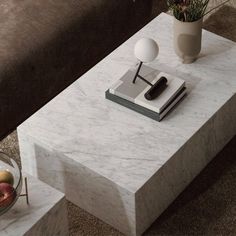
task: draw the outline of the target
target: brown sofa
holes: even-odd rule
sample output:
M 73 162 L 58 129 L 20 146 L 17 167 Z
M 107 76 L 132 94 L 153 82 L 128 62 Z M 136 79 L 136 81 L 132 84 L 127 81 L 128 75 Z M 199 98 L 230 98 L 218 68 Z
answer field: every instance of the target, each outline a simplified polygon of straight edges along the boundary
M 102 0 L 5 0 L 1 0 L 0 5 L 0 140 L 18 126 L 23 121 L 95 64 L 136 31 L 150 19 L 152 3 L 152 0 Z

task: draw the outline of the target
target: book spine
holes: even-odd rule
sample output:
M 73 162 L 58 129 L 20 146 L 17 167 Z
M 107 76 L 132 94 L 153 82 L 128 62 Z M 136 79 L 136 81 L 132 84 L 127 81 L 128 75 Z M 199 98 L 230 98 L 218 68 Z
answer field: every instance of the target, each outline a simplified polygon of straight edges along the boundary
M 159 120 L 161 119 L 159 113 L 154 112 L 148 109 L 133 103 L 129 101 L 119 97 L 115 95 L 110 93 L 108 89 L 105 94 L 105 96 L 107 99 L 117 103 L 124 106 L 141 114 L 157 121 L 161 121 Z

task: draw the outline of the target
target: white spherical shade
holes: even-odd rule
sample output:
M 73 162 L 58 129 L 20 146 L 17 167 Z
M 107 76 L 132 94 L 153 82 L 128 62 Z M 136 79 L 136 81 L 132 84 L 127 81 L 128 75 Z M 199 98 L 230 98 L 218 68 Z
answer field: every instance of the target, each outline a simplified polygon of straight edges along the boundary
M 157 44 L 153 39 L 147 38 L 142 38 L 136 43 L 134 49 L 134 53 L 137 59 L 138 59 L 143 62 L 150 62 L 154 60 L 157 56 L 159 51 L 159 48 Z

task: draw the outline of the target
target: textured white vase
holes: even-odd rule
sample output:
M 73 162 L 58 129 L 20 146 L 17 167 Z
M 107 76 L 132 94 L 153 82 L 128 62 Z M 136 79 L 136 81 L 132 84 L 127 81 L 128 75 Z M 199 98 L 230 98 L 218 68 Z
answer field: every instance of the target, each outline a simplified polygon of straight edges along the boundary
M 174 16 L 174 48 L 175 52 L 181 59 L 184 64 L 188 64 L 194 62 L 197 58 L 201 50 L 202 27 L 203 18 L 202 20 L 202 18 L 197 21 L 191 22 L 184 22 L 177 20 Z

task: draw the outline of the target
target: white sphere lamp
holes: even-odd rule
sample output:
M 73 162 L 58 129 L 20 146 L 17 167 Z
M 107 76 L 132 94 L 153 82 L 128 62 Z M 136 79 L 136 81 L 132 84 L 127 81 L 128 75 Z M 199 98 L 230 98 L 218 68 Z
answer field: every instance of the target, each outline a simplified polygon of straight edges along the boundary
M 150 38 L 142 38 L 136 43 L 134 49 L 134 53 L 137 59 L 138 59 L 142 62 L 150 62 L 154 60 L 157 56 L 159 52 L 159 48 L 158 45 L 155 40 L 154 40 Z
M 135 84 L 137 78 L 141 79 L 143 81 L 152 87 L 144 94 L 144 97 L 148 100 L 152 100 L 156 98 L 166 87 L 167 85 L 167 80 L 165 77 L 161 77 L 155 84 L 153 84 L 144 78 L 139 74 L 143 62 L 150 62 L 154 60 L 157 56 L 159 52 L 159 48 L 158 45 L 155 40 L 154 40 L 150 38 L 141 38 L 135 45 L 134 50 L 134 54 L 136 57 L 140 62 L 140 63 L 137 70 L 132 82 Z

